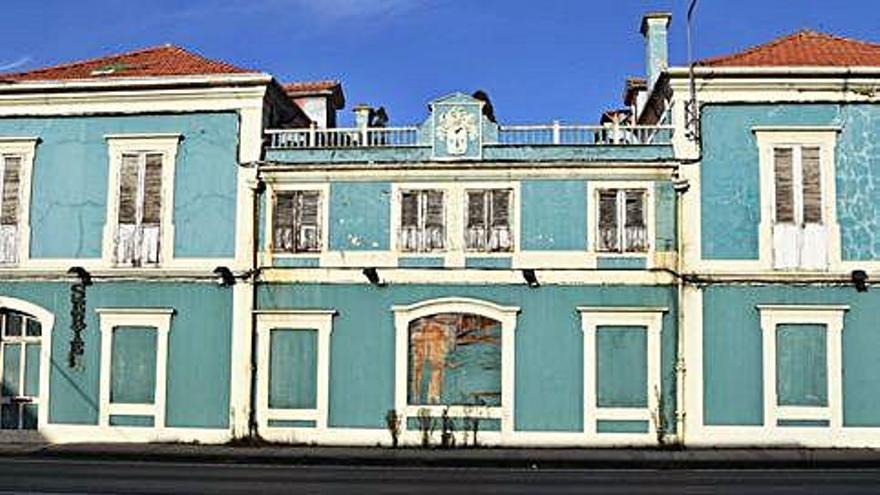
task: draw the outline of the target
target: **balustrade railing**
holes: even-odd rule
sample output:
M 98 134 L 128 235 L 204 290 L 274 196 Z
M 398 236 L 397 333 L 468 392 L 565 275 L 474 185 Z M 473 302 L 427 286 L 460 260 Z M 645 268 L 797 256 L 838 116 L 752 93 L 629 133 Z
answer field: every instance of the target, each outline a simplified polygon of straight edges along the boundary
M 499 126 L 497 144 L 506 145 L 560 145 L 629 145 L 670 144 L 673 134 L 673 127 L 666 125 L 566 125 L 555 123 L 547 125 L 515 125 Z M 271 149 L 362 148 L 406 147 L 419 145 L 419 129 L 415 127 L 384 127 L 380 128 L 305 128 L 266 131 Z

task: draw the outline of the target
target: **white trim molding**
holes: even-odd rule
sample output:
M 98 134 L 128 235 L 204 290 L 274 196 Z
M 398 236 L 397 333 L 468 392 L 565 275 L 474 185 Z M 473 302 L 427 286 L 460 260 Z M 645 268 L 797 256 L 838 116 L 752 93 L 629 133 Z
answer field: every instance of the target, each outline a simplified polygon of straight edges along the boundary
M 3 263 L 2 266 L 14 267 L 27 264 L 30 254 L 30 220 L 33 167 L 35 159 L 36 148 L 39 141 L 39 137 L 0 137 L 0 158 L 7 155 L 16 156 L 21 158 L 19 174 L 18 211 L 18 220 L 15 243 L 15 260 L 9 263 Z M 4 184 L 2 178 L 3 167 L 0 163 L 0 185 Z
M 514 399 L 515 333 L 520 307 L 498 305 L 492 302 L 470 298 L 448 297 L 422 301 L 414 304 L 392 306 L 395 325 L 395 389 L 394 400 L 395 410 L 401 417 L 401 431 L 405 434 L 407 430 L 407 418 L 417 418 L 420 410 L 428 410 L 432 417 L 438 418 L 447 407 L 443 405 L 409 405 L 408 400 L 409 348 L 409 327 L 411 322 L 420 318 L 440 313 L 460 313 L 475 314 L 500 322 L 501 326 L 501 407 L 473 406 L 448 406 L 448 414 L 452 418 L 469 416 L 473 417 L 499 419 L 501 424 L 500 434 L 502 439 L 510 438 L 514 429 L 513 409 L 515 404 Z
M 105 225 L 103 233 L 102 261 L 105 266 L 116 266 L 130 268 L 130 266 L 116 263 L 116 240 L 118 228 L 117 221 L 118 217 L 120 178 L 123 153 L 162 153 L 161 212 L 159 246 L 159 259 L 158 266 L 167 266 L 173 263 L 174 227 L 173 223 L 175 178 L 178 147 L 183 135 L 175 133 L 165 134 L 134 134 L 124 135 L 116 134 L 104 136 L 107 142 L 109 161 L 109 168 Z
M 657 433 L 660 394 L 662 393 L 661 374 L 661 336 L 663 315 L 669 310 L 664 307 L 605 307 L 578 307 L 583 335 L 583 425 L 586 438 L 591 440 L 606 434 L 597 432 L 597 423 L 604 420 L 619 421 L 639 420 L 648 422 L 648 433 L 620 433 L 608 434 L 623 441 L 631 440 L 635 442 L 644 441 L 648 434 L 652 439 Z M 598 327 L 633 327 L 645 327 L 647 334 L 647 408 L 611 408 L 598 406 L 598 377 L 596 373 L 597 356 L 596 341 Z
M 98 308 L 94 311 L 99 315 L 101 335 L 101 352 L 99 406 L 99 427 L 104 428 L 110 427 L 110 415 L 137 415 L 152 416 L 154 421 L 153 429 L 165 429 L 168 341 L 171 324 L 171 319 L 176 310 L 169 308 Z M 112 341 L 114 330 L 120 327 L 144 327 L 155 328 L 157 332 L 156 359 L 156 375 L 154 400 L 152 404 L 115 404 L 110 402 Z
M 257 368 L 257 426 L 261 433 L 284 430 L 291 431 L 301 429 L 297 427 L 270 427 L 269 420 L 286 421 L 314 421 L 315 427 L 302 427 L 303 430 L 322 433 L 327 429 L 329 397 L 330 341 L 332 330 L 332 319 L 338 313 L 334 310 L 297 310 L 255 311 L 256 319 L 258 363 Z M 313 330 L 317 332 L 317 348 L 316 373 L 317 383 L 315 409 L 281 409 L 269 407 L 269 393 L 271 346 L 271 331 L 283 329 Z
M 810 435 L 833 436 L 839 433 L 842 427 L 842 332 L 844 325 L 844 315 L 850 306 L 842 305 L 768 305 L 757 305 L 759 311 L 763 338 L 764 408 L 764 430 L 770 432 L 780 429 L 776 423 L 781 420 L 827 420 L 829 425 L 827 428 L 811 428 Z M 783 324 L 808 325 L 816 324 L 825 326 L 826 331 L 827 389 L 827 407 L 782 406 L 778 405 L 776 372 L 777 366 L 777 327 Z

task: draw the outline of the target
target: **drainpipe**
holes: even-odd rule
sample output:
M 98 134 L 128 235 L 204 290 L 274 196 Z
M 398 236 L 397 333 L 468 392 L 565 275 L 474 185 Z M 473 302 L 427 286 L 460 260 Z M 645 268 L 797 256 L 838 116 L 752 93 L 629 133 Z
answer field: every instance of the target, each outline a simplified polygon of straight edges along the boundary
M 250 278 L 252 294 L 251 304 L 250 329 L 250 370 L 249 381 L 250 385 L 248 419 L 248 437 L 252 440 L 260 440 L 260 434 L 258 430 L 257 413 L 257 376 L 258 360 L 257 337 L 257 315 L 256 311 L 258 304 L 258 283 L 260 275 L 259 256 L 261 240 L 259 236 L 260 222 L 261 196 L 265 191 L 265 184 L 261 178 L 260 165 L 258 161 L 255 165 L 255 176 L 256 182 L 252 191 L 252 206 L 253 216 L 251 237 L 253 240 L 251 257 Z
M 679 275 L 677 279 L 677 357 L 675 369 L 676 373 L 676 431 L 679 445 L 684 445 L 685 438 L 686 416 L 685 406 L 686 366 L 685 355 L 686 345 L 684 305 L 685 279 L 684 274 L 683 229 L 683 201 L 687 186 L 687 182 L 678 182 L 678 186 L 674 179 L 673 184 L 676 194 L 676 242 L 677 246 L 676 265 L 676 271 Z

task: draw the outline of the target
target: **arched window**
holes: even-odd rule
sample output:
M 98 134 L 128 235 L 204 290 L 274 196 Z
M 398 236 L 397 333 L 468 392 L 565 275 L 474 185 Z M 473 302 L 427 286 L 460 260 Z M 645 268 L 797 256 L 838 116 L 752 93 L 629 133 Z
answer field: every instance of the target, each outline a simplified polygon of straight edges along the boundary
M 0 430 L 37 430 L 40 388 L 40 368 L 43 327 L 40 321 L 34 315 L 0 306 L 0 384 Z
M 513 382 L 513 335 L 519 308 L 502 306 L 490 302 L 464 298 L 441 298 L 404 306 L 394 306 L 396 337 L 395 410 L 403 417 L 402 426 L 407 430 L 407 419 L 426 414 L 439 418 L 444 412 L 452 418 L 480 418 L 497 425 L 497 430 L 506 433 L 512 432 Z

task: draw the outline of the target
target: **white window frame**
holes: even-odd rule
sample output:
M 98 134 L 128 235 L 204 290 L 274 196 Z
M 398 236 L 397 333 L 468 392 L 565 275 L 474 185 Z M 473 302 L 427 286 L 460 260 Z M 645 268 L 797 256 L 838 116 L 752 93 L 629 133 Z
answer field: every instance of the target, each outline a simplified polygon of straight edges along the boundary
M 168 342 L 172 316 L 176 310 L 169 308 L 99 308 L 95 310 L 99 317 L 101 334 L 101 352 L 99 406 L 99 427 L 110 427 L 110 415 L 121 415 L 153 416 L 154 420 L 153 428 L 165 428 Z M 130 404 L 110 402 L 112 344 L 113 332 L 117 327 L 146 327 L 155 328 L 157 332 L 156 363 L 156 382 L 155 399 L 153 404 Z
M 659 412 L 657 390 L 662 393 L 661 372 L 661 335 L 664 313 L 669 312 L 667 307 L 587 307 L 583 306 L 576 309 L 580 313 L 583 336 L 583 389 L 584 393 L 583 414 L 583 425 L 585 434 L 589 437 L 606 434 L 597 432 L 598 421 L 647 421 L 649 425 L 647 435 L 656 436 L 655 414 Z M 611 327 L 645 327 L 647 334 L 647 391 L 648 404 L 647 408 L 623 408 L 597 407 L 598 396 L 596 366 L 597 361 L 596 346 L 597 329 L 604 326 Z M 645 437 L 645 433 L 626 434 L 618 433 L 610 434 L 616 438 L 630 435 L 641 438 Z
M 761 220 L 759 226 L 759 250 L 760 262 L 766 269 L 796 271 L 826 271 L 840 264 L 840 233 L 836 209 L 835 150 L 840 127 L 830 126 L 759 126 L 751 128 L 756 137 L 759 155 L 761 212 Z M 820 167 L 822 199 L 822 218 L 826 237 L 826 260 L 824 268 L 805 268 L 802 262 L 791 268 L 776 268 L 777 264 L 775 251 L 782 248 L 781 244 L 777 247 L 777 242 L 783 242 L 786 236 L 780 235 L 778 239 L 774 232 L 776 211 L 775 178 L 775 165 L 774 150 L 778 148 L 794 148 L 793 165 L 793 187 L 795 191 L 795 212 L 802 209 L 797 190 L 802 188 L 796 169 L 798 168 L 800 149 L 805 147 L 818 147 L 820 151 Z
M 301 427 L 305 430 L 320 432 L 326 430 L 328 418 L 330 354 L 330 339 L 333 327 L 332 321 L 337 312 L 333 310 L 319 310 L 269 310 L 257 311 L 257 320 L 256 324 L 258 353 L 257 380 L 258 385 L 257 416 L 257 425 L 262 432 L 287 429 L 301 429 L 283 427 L 269 426 L 269 420 L 294 421 L 315 421 L 315 427 Z M 316 407 L 307 409 L 278 409 L 269 407 L 269 385 L 271 334 L 275 329 L 313 329 L 318 332 L 317 365 L 317 386 Z
M 792 427 L 777 427 L 778 420 L 827 420 L 830 425 L 826 428 L 813 428 L 827 434 L 839 431 L 842 426 L 842 333 L 844 326 L 844 314 L 850 307 L 846 305 L 768 305 L 757 305 L 759 311 L 763 338 L 764 410 L 764 429 L 769 430 L 783 429 L 791 431 Z M 777 364 L 777 353 L 776 342 L 778 324 L 809 325 L 824 325 L 826 330 L 827 390 L 828 405 L 824 407 L 796 406 L 778 406 L 776 374 Z
M 49 376 L 51 368 L 51 349 L 55 318 L 54 314 L 43 308 L 27 301 L 9 297 L 0 296 L 0 307 L 9 309 L 31 315 L 41 323 L 41 344 L 39 378 L 39 398 L 34 403 L 39 404 L 38 411 L 38 430 L 45 428 L 48 423 Z M 0 434 L 0 437 L 7 436 L 7 434 Z
M 417 418 L 421 410 L 425 410 L 438 419 L 447 410 L 449 417 L 456 418 L 466 417 L 499 419 L 501 424 L 501 435 L 504 439 L 513 433 L 514 424 L 515 334 L 520 307 L 502 306 L 491 302 L 475 299 L 450 297 L 423 301 L 408 305 L 396 305 L 391 308 L 394 314 L 395 330 L 395 391 L 394 398 L 395 410 L 401 417 L 401 432 L 407 432 L 407 418 Z M 501 323 L 501 407 L 478 406 L 408 405 L 409 343 L 409 326 L 412 321 L 439 313 L 468 313 L 490 318 Z
M 330 183 L 314 184 L 299 184 L 271 182 L 267 184 L 267 199 L 265 208 L 263 249 L 267 257 L 282 258 L 313 258 L 322 256 L 328 252 L 329 238 L 329 219 Z M 283 192 L 291 192 L 293 191 L 317 191 L 320 196 L 320 209 L 319 213 L 320 231 L 320 250 L 312 252 L 291 252 L 277 251 L 273 250 L 274 232 L 273 222 L 276 194 Z
M 506 257 L 518 251 L 518 230 L 519 206 L 517 190 L 512 185 L 496 185 L 485 187 L 479 187 L 476 185 L 465 183 L 460 198 L 463 215 L 461 229 L 462 248 L 468 257 L 475 257 L 479 256 L 488 257 Z M 502 251 L 494 251 L 487 249 L 473 249 L 467 247 L 466 237 L 468 228 L 469 208 L 468 194 L 474 192 L 490 192 L 492 191 L 508 191 L 510 195 L 508 209 L 508 224 L 509 234 L 511 238 L 511 244 L 509 249 Z M 487 223 L 487 229 L 492 228 Z
M 588 248 L 596 255 L 603 257 L 625 257 L 646 258 L 650 264 L 655 251 L 655 202 L 654 181 L 609 181 L 597 180 L 587 182 L 587 206 L 589 238 Z M 629 190 L 641 190 L 645 192 L 644 206 L 646 226 L 646 250 L 637 252 L 615 251 L 604 251 L 599 249 L 599 192 L 606 189 Z M 623 229 L 622 223 L 618 228 Z
M 118 228 L 118 215 L 120 196 L 120 176 L 123 154 L 146 153 L 157 153 L 163 155 L 162 172 L 162 192 L 159 263 L 155 265 L 151 264 L 140 268 L 150 268 L 169 265 L 173 262 L 174 236 L 173 213 L 177 154 L 182 135 L 175 133 L 165 134 L 125 134 L 104 136 L 107 142 L 109 158 L 109 181 L 107 193 L 107 210 L 105 226 L 103 234 L 103 261 L 106 265 L 124 268 L 134 268 L 129 264 L 116 262 L 116 239 Z
M 31 186 L 36 147 L 39 141 L 38 137 L 0 137 L 0 158 L 4 155 L 13 155 L 22 157 L 19 181 L 19 209 L 16 245 L 16 257 L 15 261 L 0 263 L 0 267 L 10 267 L 19 266 L 28 262 L 30 250 L 30 222 Z M 0 173 L 2 173 L 2 166 L 0 166 Z M 0 181 L 0 186 L 4 182 Z

